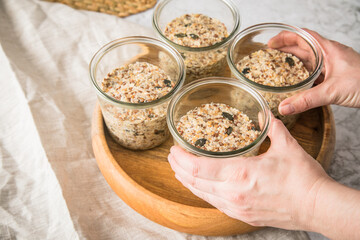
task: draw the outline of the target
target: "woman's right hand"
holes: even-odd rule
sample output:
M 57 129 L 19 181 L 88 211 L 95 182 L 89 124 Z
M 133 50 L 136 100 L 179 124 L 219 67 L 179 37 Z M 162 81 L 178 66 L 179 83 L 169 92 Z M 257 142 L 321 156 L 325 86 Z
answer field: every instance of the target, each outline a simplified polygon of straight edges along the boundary
M 323 51 L 324 59 L 324 67 L 322 74 L 317 81 L 318 85 L 284 100 L 279 106 L 279 111 L 282 115 L 286 115 L 300 113 L 312 108 L 330 104 L 335 104 L 350 107 L 360 107 L 360 54 L 355 51 L 351 48 L 334 41 L 324 38 L 317 33 L 307 29 L 303 29 L 312 35 L 319 43 Z M 287 48 L 302 48 L 298 35 L 291 32 L 282 32 L 268 42 L 269 47 L 276 49 Z

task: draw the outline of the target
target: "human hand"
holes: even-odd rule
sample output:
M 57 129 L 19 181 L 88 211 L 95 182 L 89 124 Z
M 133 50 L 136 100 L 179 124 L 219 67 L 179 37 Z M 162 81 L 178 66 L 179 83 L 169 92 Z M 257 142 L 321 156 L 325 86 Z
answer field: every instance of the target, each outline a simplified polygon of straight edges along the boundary
M 208 202 L 229 216 L 243 221 L 255 226 L 270 226 L 291 229 L 306 229 L 311 220 L 317 192 L 323 183 L 330 179 L 317 161 L 307 154 L 290 134 L 281 121 L 272 117 L 270 130 L 268 135 L 271 140 L 271 145 L 268 151 L 261 155 L 253 157 L 238 157 L 222 159 L 218 159 L 203 157 L 198 157 L 187 152 L 176 146 L 172 147 L 168 159 L 177 179 L 197 196 Z
M 314 37 L 319 43 L 323 51 L 324 59 L 324 67 L 322 73 L 316 82 L 317 86 L 299 93 L 282 101 L 279 107 L 279 112 L 283 115 L 294 114 L 306 111 L 306 110 L 320 106 L 331 104 L 335 104 L 350 107 L 360 107 L 360 54 L 355 51 L 351 48 L 334 41 L 326 39 L 321 36 L 317 33 L 307 29 L 303 29 Z M 269 47 L 290 52 L 300 56 L 301 59 L 305 59 L 304 65 L 307 65 L 307 60 L 312 60 L 306 57 L 307 48 L 307 44 L 302 44 L 303 42 L 299 36 L 291 32 L 284 31 L 269 41 Z

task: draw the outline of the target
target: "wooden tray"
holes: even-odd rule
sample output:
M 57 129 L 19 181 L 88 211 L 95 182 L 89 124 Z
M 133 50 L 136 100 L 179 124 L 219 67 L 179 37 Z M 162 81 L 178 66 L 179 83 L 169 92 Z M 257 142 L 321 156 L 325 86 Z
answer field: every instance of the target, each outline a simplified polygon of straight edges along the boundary
M 177 181 L 167 159 L 169 148 L 174 144 L 171 138 L 159 147 L 144 151 L 133 151 L 123 148 L 114 142 L 108 133 L 103 121 L 100 108 L 97 104 L 94 112 L 92 122 L 92 145 L 98 165 L 107 182 L 120 198 L 136 211 L 154 222 L 178 231 L 200 235 L 231 235 L 249 232 L 258 229 L 243 222 L 230 218 L 194 195 Z M 302 114 L 291 132 L 305 150 L 320 162 L 324 168 L 328 169 L 333 154 L 335 142 L 335 127 L 332 112 L 330 106 L 326 106 L 308 111 Z M 271 142 L 267 138 L 261 146 L 260 152 L 265 152 Z

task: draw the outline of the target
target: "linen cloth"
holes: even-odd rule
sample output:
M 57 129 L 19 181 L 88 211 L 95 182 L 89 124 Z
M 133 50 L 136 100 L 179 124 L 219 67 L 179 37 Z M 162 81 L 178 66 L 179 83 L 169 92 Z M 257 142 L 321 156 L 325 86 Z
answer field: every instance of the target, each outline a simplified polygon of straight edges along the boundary
M 104 44 L 117 38 L 133 35 L 153 36 L 152 30 L 140 26 L 106 14 L 76 10 L 64 5 L 33 0 L 22 1 L 0 0 L 0 95 L 1 99 L 0 110 L 0 239 L 180 239 L 215 239 L 219 240 L 232 239 L 292 239 L 296 240 L 308 239 L 306 233 L 302 232 L 268 228 L 249 234 L 226 237 L 207 237 L 185 234 L 161 226 L 145 218 L 130 208 L 111 190 L 98 169 L 91 147 L 91 116 L 97 99 L 88 76 L 88 65 L 94 53 Z

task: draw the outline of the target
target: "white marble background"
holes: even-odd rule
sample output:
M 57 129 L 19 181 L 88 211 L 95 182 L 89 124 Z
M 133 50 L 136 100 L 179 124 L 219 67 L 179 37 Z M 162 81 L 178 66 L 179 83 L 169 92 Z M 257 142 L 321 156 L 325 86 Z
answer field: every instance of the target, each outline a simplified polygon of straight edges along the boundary
M 360 1 L 358 0 L 300 0 L 289 0 L 285 1 L 279 0 L 264 1 L 258 0 L 237 0 L 236 2 L 241 14 L 241 30 L 254 24 L 265 22 L 280 22 L 308 28 L 316 31 L 325 37 L 338 41 L 353 48 L 359 52 L 360 50 Z M 332 106 L 336 124 L 336 144 L 334 157 L 329 172 L 330 176 L 336 180 L 352 188 L 360 189 L 360 109 L 354 109 L 336 106 Z M 145 12 L 125 18 L 127 21 L 135 22 L 147 27 L 151 28 L 151 20 L 153 9 Z M 319 240 L 328 239 L 319 234 L 313 233 L 309 233 L 311 240 Z

